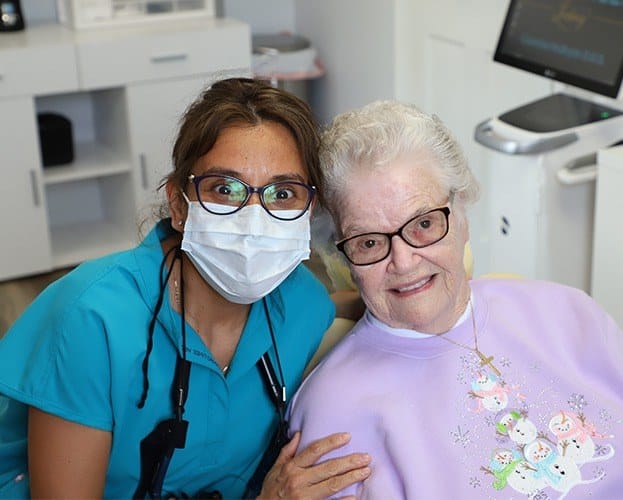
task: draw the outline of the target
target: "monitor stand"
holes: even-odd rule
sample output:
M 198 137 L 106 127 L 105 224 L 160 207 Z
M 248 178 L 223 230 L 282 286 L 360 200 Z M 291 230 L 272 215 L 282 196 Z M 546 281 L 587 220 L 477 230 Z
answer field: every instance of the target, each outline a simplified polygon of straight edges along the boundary
M 576 127 L 622 115 L 622 111 L 573 96 L 562 93 L 557 93 L 511 110 L 499 116 L 499 120 L 523 130 L 542 133 L 553 132 Z

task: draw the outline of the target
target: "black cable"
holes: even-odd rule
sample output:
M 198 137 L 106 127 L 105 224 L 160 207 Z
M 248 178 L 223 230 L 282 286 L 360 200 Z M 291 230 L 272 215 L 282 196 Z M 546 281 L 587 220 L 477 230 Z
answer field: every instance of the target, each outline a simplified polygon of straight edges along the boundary
M 162 274 L 168 258 L 171 253 L 175 251 L 174 261 L 179 257 L 181 261 L 181 250 L 179 246 L 176 246 L 167 251 L 163 258 L 160 268 L 159 275 L 161 279 L 158 299 L 156 303 L 154 312 L 150 321 L 148 332 L 148 337 L 146 351 L 142 364 L 143 382 L 143 389 L 142 394 L 137 406 L 140 410 L 144 407 L 147 397 L 149 387 L 148 372 L 149 357 L 153 348 L 153 339 L 157 318 L 163 303 L 165 286 L 169 279 L 173 269 L 173 262 L 167 272 L 164 280 L 162 280 Z M 185 329 L 183 324 L 182 336 L 185 345 Z M 185 357 L 185 349 L 183 354 Z
M 282 393 L 282 403 L 286 404 L 286 389 L 285 380 L 281 364 L 274 332 L 272 323 L 268 309 L 266 298 L 267 297 L 263 297 L 262 300 L 263 305 L 268 324 L 272 342 L 275 353 L 275 357 L 277 364 L 281 381 Z

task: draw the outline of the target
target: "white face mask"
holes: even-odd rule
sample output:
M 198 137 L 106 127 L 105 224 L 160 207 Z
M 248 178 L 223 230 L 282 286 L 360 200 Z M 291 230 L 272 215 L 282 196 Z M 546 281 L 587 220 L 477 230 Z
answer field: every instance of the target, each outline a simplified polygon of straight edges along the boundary
M 241 304 L 250 304 L 269 294 L 288 276 L 301 261 L 310 257 L 310 210 L 296 220 L 283 221 L 270 216 L 260 204 L 247 205 L 237 212 L 227 215 L 218 215 L 208 212 L 197 201 L 188 201 L 189 206 L 181 246 L 205 281 L 229 301 Z

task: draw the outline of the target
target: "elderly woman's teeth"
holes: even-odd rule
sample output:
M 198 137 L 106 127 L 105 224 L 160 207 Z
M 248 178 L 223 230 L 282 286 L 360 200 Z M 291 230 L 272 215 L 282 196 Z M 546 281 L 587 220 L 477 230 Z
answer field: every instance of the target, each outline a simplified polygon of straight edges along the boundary
M 420 288 L 430 281 L 432 279 L 432 275 L 412 285 L 402 288 L 398 288 L 398 291 L 402 293 L 402 292 L 406 292 Z

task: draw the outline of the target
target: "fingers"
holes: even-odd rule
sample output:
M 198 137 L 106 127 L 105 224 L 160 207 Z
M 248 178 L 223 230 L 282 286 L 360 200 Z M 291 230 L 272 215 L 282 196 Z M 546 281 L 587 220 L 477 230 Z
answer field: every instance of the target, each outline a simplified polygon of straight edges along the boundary
M 289 467 L 292 462 L 289 462 L 282 470 L 283 477 L 277 478 L 272 488 L 277 493 L 272 497 L 268 493 L 270 489 L 265 487 L 266 494 L 260 498 L 285 498 L 292 500 L 298 499 L 313 500 L 319 500 L 334 496 L 338 492 L 356 483 L 364 480 L 370 475 L 371 471 L 370 467 L 365 467 L 354 469 L 342 474 L 334 475 L 324 480 L 317 482 L 310 482 L 310 473 L 313 478 L 313 468 L 309 468 L 296 474 Z M 353 498 L 345 496 L 344 498 Z
M 281 450 L 274 465 L 281 465 L 285 463 L 294 457 L 300 441 L 300 432 L 296 432 L 292 438 Z
M 365 453 L 354 453 L 345 456 L 328 460 L 308 469 L 315 475 L 309 479 L 309 483 L 316 484 L 326 482 L 333 492 L 338 491 L 345 486 L 334 489 L 331 485 L 333 478 L 344 478 L 349 483 L 360 481 L 368 476 L 368 471 L 371 460 L 370 456 Z M 344 483 L 340 479 L 340 484 Z
M 328 452 L 342 447 L 351 439 L 347 433 L 338 433 L 312 443 L 291 460 L 283 464 L 281 470 L 282 478 L 286 479 L 280 492 L 291 498 L 299 498 L 298 494 L 305 492 L 300 498 L 319 499 L 334 495 L 345 488 L 366 479 L 371 473 L 370 465 L 371 457 L 365 453 L 353 453 L 340 457 L 322 460 L 323 456 Z
M 309 493 L 311 498 L 324 498 L 334 495 L 345 488 L 366 479 L 371 473 L 371 468 L 363 464 L 369 464 L 370 460 L 368 456 L 363 457 L 362 454 L 348 456 L 340 460 L 352 459 L 350 461 L 351 465 L 357 464 L 355 468 L 351 469 L 344 473 L 340 473 L 330 476 L 326 479 L 315 484 L 309 488 Z M 340 470 L 347 464 L 340 464 L 335 466 Z
M 366 479 L 371 473 L 370 465 L 371 457 L 365 453 L 353 453 L 340 457 L 322 460 L 325 454 L 343 447 L 350 441 L 350 435 L 346 433 L 337 433 L 318 440 L 312 443 L 299 453 L 295 454 L 300 442 L 300 433 L 296 433 L 288 444 L 282 449 L 276 462 L 267 475 L 259 499 L 265 499 L 286 498 L 291 499 L 322 499 L 334 495 L 345 488 Z
M 296 465 L 299 467 L 308 467 L 314 464 L 324 455 L 329 452 L 339 448 L 347 444 L 350 440 L 350 434 L 346 433 L 336 433 L 315 441 L 310 444 L 296 456 Z

